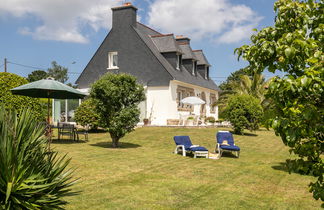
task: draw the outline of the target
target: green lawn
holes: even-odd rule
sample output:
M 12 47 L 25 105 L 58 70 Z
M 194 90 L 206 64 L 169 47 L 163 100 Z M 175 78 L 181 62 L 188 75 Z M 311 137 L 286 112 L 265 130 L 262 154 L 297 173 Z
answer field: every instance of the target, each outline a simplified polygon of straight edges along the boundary
M 308 183 L 315 178 L 308 176 L 287 173 L 283 164 L 289 156 L 288 148 L 284 146 L 280 139 L 271 131 L 262 130 L 250 135 L 240 136 L 234 136 L 237 145 L 241 147 L 241 155 L 239 159 L 234 158 L 229 155 L 218 160 L 199 158 L 185 157 L 172 153 L 175 147 L 173 140 L 173 135 L 189 135 L 194 144 L 199 144 L 213 151 L 215 146 L 215 137 L 216 129 L 197 128 L 193 129 L 177 128 L 151 128 L 147 127 L 138 129 L 121 140 L 121 149 L 112 149 L 109 136 L 107 133 L 90 134 L 88 143 L 76 143 L 68 141 L 53 142 L 52 147 L 64 154 L 65 153 L 72 157 L 71 166 L 76 168 L 75 177 L 81 179 L 74 189 L 82 192 L 78 195 L 66 198 L 69 202 L 66 209 L 204 209 L 320 209 L 320 201 L 316 201 L 312 198 L 312 194 L 308 192 Z

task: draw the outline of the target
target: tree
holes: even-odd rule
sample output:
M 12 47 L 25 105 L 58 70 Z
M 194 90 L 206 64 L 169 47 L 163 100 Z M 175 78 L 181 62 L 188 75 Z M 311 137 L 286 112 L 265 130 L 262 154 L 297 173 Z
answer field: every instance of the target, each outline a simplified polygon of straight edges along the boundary
M 216 102 L 219 107 L 220 116 L 224 116 L 224 111 L 228 103 L 229 98 L 233 95 L 250 95 L 256 98 L 260 99 L 261 105 L 265 98 L 266 88 L 270 84 L 271 79 L 265 81 L 264 76 L 260 73 L 254 73 L 248 70 L 247 67 L 232 73 L 231 74 L 224 83 L 221 84 L 220 87 L 222 91 L 219 98 L 218 102 Z
M 249 95 L 232 95 L 228 101 L 228 105 L 225 110 L 225 119 L 230 121 L 233 126 L 234 130 L 234 133 L 239 134 L 244 134 L 244 130 L 245 128 L 250 130 L 250 131 L 258 129 L 260 120 L 261 120 L 263 115 L 263 111 L 259 100 Z
M 89 98 L 81 103 L 81 104 L 75 111 L 75 121 L 79 124 L 83 126 L 87 126 L 89 125 L 92 130 L 94 130 L 98 128 L 100 124 L 99 115 L 96 111 L 95 108 L 95 104 L 92 98 Z
M 2 72 L 0 72 L 0 106 L 4 106 L 7 110 L 14 109 L 18 111 L 25 109 L 30 107 L 31 111 L 38 120 L 45 120 L 46 113 L 46 102 L 42 102 L 42 100 L 25 96 L 15 95 L 12 94 L 10 90 L 11 89 L 28 83 L 28 81 L 24 78 L 12 73 Z
M 240 76 L 240 80 L 232 83 L 232 88 L 234 93 L 242 95 L 243 94 L 247 94 L 259 99 L 260 99 L 261 103 L 265 99 L 266 87 L 268 87 L 269 83 L 270 83 L 271 79 L 266 81 L 265 80 L 263 75 L 259 73 L 256 73 L 251 76 L 246 75 L 242 75 Z
M 29 82 L 32 82 L 47 78 L 48 76 L 47 72 L 46 72 L 42 70 L 37 70 L 33 71 L 30 75 L 29 73 L 27 79 Z
M 315 199 L 320 199 L 324 202 L 324 165 L 322 157 L 324 148 L 324 96 L 324 56 L 323 52 L 324 44 L 324 38 L 323 34 L 324 28 L 324 4 L 323 0 L 315 1 L 317 0 L 300 1 L 294 0 L 278 0 L 274 6 L 276 14 L 275 22 L 274 26 L 264 28 L 251 37 L 252 43 L 236 49 L 239 58 L 242 57 L 249 62 L 249 66 L 257 72 L 261 72 L 267 69 L 271 72 L 278 70 L 287 73 L 283 78 L 276 77 L 269 87 L 266 97 L 273 101 L 273 114 L 269 120 L 269 124 L 281 138 L 284 144 L 290 147 L 292 152 L 298 155 L 298 159 L 287 161 L 288 165 L 290 171 L 297 170 L 306 174 L 311 174 L 317 178 L 316 182 L 310 183 L 310 191 Z
M 59 157 L 57 152 L 51 151 L 49 154 L 48 149 L 47 140 L 44 136 L 44 128 L 34 116 L 29 109 L 19 112 L 6 110 L 0 106 L 0 172 L 0 209 L 61 209 L 67 202 L 61 198 L 72 194 L 70 187 L 74 182 L 72 179 L 72 170 L 66 169 L 70 161 L 65 156 Z
M 56 80 L 60 82 L 65 83 L 69 78 L 67 74 L 68 69 L 65 67 L 58 65 L 56 61 L 52 61 L 52 67 L 50 68 L 48 68 L 48 75 L 49 77 L 53 77 Z
M 107 128 L 110 135 L 112 139 L 112 143 L 113 147 L 118 147 L 118 143 L 120 139 L 128 133 L 132 131 L 139 121 L 140 110 L 139 110 L 138 106 L 141 101 L 145 100 L 145 96 L 143 86 L 136 82 L 136 78 L 130 75 L 126 74 L 117 74 L 107 73 L 94 83 L 91 88 L 90 95 L 96 105 L 96 109 L 100 117 L 101 122 L 102 126 Z

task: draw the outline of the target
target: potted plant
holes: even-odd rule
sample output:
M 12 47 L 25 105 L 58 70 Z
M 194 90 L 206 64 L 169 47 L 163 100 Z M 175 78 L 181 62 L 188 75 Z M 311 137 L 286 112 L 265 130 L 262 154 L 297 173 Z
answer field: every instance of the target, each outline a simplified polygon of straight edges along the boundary
M 215 118 L 211 116 L 206 118 L 207 125 L 214 125 L 215 121 Z
M 191 116 L 187 118 L 186 125 L 191 126 L 193 126 L 194 122 L 194 117 Z
M 144 126 L 150 125 L 149 124 L 149 119 L 148 118 L 144 118 L 143 120 Z

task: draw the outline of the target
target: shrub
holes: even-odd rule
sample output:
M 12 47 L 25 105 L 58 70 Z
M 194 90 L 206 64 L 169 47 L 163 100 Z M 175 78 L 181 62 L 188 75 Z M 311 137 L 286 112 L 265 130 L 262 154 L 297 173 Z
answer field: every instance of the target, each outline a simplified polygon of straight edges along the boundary
M 215 123 L 215 118 L 212 116 L 208 117 L 207 116 L 206 121 L 210 123 Z
M 107 73 L 92 85 L 90 96 L 93 98 L 96 105 L 96 110 L 100 117 L 100 123 L 103 127 L 107 128 L 110 135 L 112 139 L 112 143 L 113 147 L 118 147 L 118 143 L 120 138 L 124 137 L 127 133 L 131 132 L 140 120 L 139 118 L 140 112 L 138 106 L 141 101 L 145 100 L 145 96 L 144 89 L 142 85 L 138 84 L 135 77 L 127 74 L 117 74 Z
M 34 116 L 39 120 L 45 120 L 47 111 L 46 112 L 47 108 L 46 102 L 42 102 L 41 99 L 38 99 L 25 96 L 13 95 L 10 90 L 10 89 L 29 83 L 26 79 L 15 74 L 4 72 L 0 72 L 0 106 L 4 106 L 7 109 L 14 109 L 18 111 L 20 111 L 27 108 L 30 108 Z
M 227 108 L 225 110 L 225 119 L 230 121 L 234 128 L 234 132 L 238 134 L 243 134 L 244 132 L 244 128 L 249 129 L 250 131 L 258 129 L 259 123 L 262 118 L 263 114 L 263 110 L 260 104 L 260 101 L 252 96 L 248 95 L 235 95 L 231 97 L 230 97 Z
M 90 129 L 94 130 L 98 128 L 99 126 L 99 119 L 100 121 L 99 115 L 96 111 L 95 106 L 93 99 L 89 98 L 84 101 L 81 104 L 75 111 L 74 116 L 75 121 L 79 124 L 83 126 L 85 126 L 89 125 L 90 127 Z
M 70 187 L 73 183 L 71 179 L 72 170 L 65 170 L 71 160 L 64 157 L 58 157 L 56 152 L 48 152 L 47 140 L 43 137 L 44 129 L 34 117 L 29 109 L 22 111 L 18 115 L 16 111 L 9 111 L 1 107 L 0 110 L 0 198 L 0 209 L 55 209 L 59 208 L 67 202 L 61 199 L 64 196 L 71 195 Z
M 186 119 L 188 120 L 194 120 L 194 117 L 191 116 Z

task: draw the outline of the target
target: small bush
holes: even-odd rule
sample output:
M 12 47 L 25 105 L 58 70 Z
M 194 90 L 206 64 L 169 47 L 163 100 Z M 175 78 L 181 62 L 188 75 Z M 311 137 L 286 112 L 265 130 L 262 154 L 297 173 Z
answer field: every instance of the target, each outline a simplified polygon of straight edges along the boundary
M 215 118 L 212 116 L 208 117 L 207 116 L 206 121 L 210 123 L 215 123 Z
M 48 153 L 47 139 L 44 138 L 44 129 L 34 117 L 29 109 L 22 111 L 18 115 L 16 111 L 9 111 L 0 106 L 0 209 L 58 209 L 67 202 L 62 199 L 63 196 L 71 195 L 71 191 L 70 186 L 74 183 L 71 180 L 72 170 L 65 170 L 68 165 L 70 160 L 65 157 L 58 157 L 57 152 L 52 151 Z
M 225 110 L 225 119 L 230 121 L 234 128 L 234 132 L 237 134 L 243 134 L 245 128 L 250 130 L 250 131 L 258 129 L 260 120 L 262 119 L 263 115 L 263 110 L 259 100 L 249 95 L 233 95 L 229 100 L 227 108 Z
M 79 124 L 83 126 L 85 126 L 89 125 L 90 127 L 90 129 L 95 130 L 99 127 L 99 122 L 100 122 L 99 118 L 99 114 L 96 113 L 95 105 L 93 101 L 93 99 L 89 98 L 82 102 L 80 106 L 75 110 L 74 117 L 75 121 Z
M 26 79 L 15 74 L 4 72 L 0 72 L 0 106 L 4 106 L 7 110 L 14 109 L 18 111 L 24 110 L 25 109 L 30 107 L 31 111 L 35 117 L 39 120 L 43 120 L 45 121 L 47 110 L 47 104 L 44 100 L 44 102 L 40 99 L 17 95 L 13 95 L 10 90 L 10 89 L 29 83 Z

